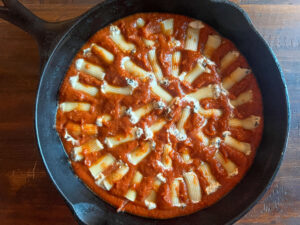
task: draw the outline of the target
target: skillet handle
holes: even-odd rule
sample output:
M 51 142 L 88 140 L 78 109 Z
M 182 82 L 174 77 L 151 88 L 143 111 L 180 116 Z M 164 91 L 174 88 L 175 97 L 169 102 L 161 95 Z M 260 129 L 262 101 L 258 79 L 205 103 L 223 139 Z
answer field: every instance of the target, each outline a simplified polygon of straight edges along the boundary
M 5 6 L 0 6 L 0 18 L 4 19 L 20 28 L 29 33 L 37 40 L 39 46 L 39 50 L 41 62 L 41 68 L 43 67 L 49 56 L 52 50 L 63 35 L 71 25 L 75 22 L 76 18 L 60 22 L 48 22 L 38 17 L 25 7 L 17 0 L 1 0 Z

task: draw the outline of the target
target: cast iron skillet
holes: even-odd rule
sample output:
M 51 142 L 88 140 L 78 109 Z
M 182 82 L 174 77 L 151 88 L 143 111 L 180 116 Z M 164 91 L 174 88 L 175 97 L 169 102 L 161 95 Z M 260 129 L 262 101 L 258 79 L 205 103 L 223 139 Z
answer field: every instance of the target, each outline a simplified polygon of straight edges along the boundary
M 144 224 L 171 225 L 206 224 L 232 224 L 249 211 L 268 189 L 278 170 L 283 157 L 287 141 L 290 117 L 288 95 L 283 75 L 277 60 L 272 51 L 260 35 L 255 29 L 246 13 L 234 4 L 223 0 L 151 0 L 147 1 L 133 0 L 108 0 L 96 6 L 83 15 L 72 20 L 56 23 L 50 23 L 40 19 L 34 15 L 16 0 L 3 0 L 4 6 L 0 8 L 0 17 L 18 26 L 31 34 L 38 41 L 41 60 L 41 77 L 36 100 L 35 125 L 37 142 L 46 168 L 54 184 L 78 219 L 79 223 L 92 224 L 128 224 L 133 225 Z M 116 213 L 115 209 L 92 193 L 73 173 L 59 137 L 54 128 L 57 105 L 57 94 L 66 71 L 76 53 L 87 40 L 99 29 L 120 18 L 133 14 L 138 12 L 167 12 L 181 14 L 202 20 L 212 26 L 223 35 L 234 42 L 247 59 L 255 74 L 262 92 L 264 107 L 264 131 L 262 140 L 252 167 L 241 182 L 224 198 L 212 206 L 188 216 L 173 219 L 163 220 L 148 219 L 125 213 Z

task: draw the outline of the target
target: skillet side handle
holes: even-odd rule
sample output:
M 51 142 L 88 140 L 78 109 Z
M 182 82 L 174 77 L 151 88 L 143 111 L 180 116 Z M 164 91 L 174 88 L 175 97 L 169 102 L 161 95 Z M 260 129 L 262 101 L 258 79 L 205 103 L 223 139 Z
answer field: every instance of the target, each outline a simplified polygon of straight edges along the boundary
M 39 50 L 41 62 L 41 68 L 43 68 L 52 50 L 63 35 L 70 26 L 74 24 L 75 19 L 59 22 L 48 22 L 38 17 L 25 7 L 17 0 L 2 0 L 5 6 L 0 6 L 0 18 L 1 18 L 17 26 L 32 35 L 37 41 L 39 46 Z

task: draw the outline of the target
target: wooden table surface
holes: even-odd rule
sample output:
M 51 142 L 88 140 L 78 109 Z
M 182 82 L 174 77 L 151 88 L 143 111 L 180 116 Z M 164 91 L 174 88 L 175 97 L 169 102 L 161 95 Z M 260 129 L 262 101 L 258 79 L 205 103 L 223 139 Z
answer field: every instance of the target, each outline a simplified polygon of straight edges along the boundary
M 37 45 L 31 36 L 18 28 L 0 19 L 0 135 L 0 224 L 8 225 L 49 224 L 76 224 L 71 213 L 49 178 L 42 163 L 35 140 L 33 123 L 34 117 L 34 105 L 36 92 L 39 79 L 39 58 Z M 284 224 L 293 225 L 300 224 L 300 0 L 235 0 L 249 15 L 256 27 L 273 49 L 279 60 L 284 72 L 288 87 L 290 97 L 292 118 L 288 147 L 280 170 L 270 189 L 254 208 L 236 224 Z M 50 21 L 60 21 L 79 15 L 102 0 L 23 0 L 21 2 L 39 16 Z

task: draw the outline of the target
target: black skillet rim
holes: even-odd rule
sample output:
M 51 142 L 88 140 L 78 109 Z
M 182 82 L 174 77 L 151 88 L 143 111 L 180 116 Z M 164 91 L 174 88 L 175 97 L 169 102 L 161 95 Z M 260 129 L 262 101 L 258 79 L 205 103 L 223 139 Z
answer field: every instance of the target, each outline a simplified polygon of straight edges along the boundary
M 254 32 L 263 44 L 267 51 L 271 54 L 274 61 L 275 62 L 280 74 L 280 78 L 284 89 L 287 116 L 286 120 L 287 122 L 285 128 L 285 136 L 280 158 L 274 171 L 271 177 L 261 192 L 257 196 L 253 202 L 244 210 L 235 217 L 225 224 L 232 224 L 241 218 L 252 209 L 263 196 L 270 187 L 274 179 L 277 174 L 281 164 L 287 147 L 290 125 L 290 121 L 291 117 L 290 112 L 290 105 L 287 87 L 285 79 L 282 70 L 276 57 L 273 51 L 261 35 L 256 29 L 252 23 L 247 13 L 236 4 L 232 2 L 221 0 L 210 0 L 210 2 L 217 4 L 222 4 L 227 5 L 235 8 L 241 13 L 248 23 L 249 28 L 254 31 Z M 56 188 L 67 204 L 75 216 L 77 217 L 76 213 L 75 213 L 71 203 L 62 191 L 59 186 L 54 179 L 41 150 L 42 148 L 39 138 L 37 116 L 38 101 L 41 90 L 41 82 L 39 82 L 38 90 L 36 95 L 35 110 L 35 120 L 34 118 L 35 126 L 35 135 L 41 157 L 42 157 L 44 165 L 48 174 Z M 76 19 L 75 23 L 69 28 L 68 28 L 64 34 L 59 40 L 51 51 L 49 57 L 41 71 L 41 76 L 40 80 L 43 80 L 45 73 L 45 69 L 48 65 L 52 58 L 54 53 L 58 47 L 63 41 L 69 33 L 72 30 L 83 20 L 98 9 L 104 2 L 102 2 L 92 8 Z

